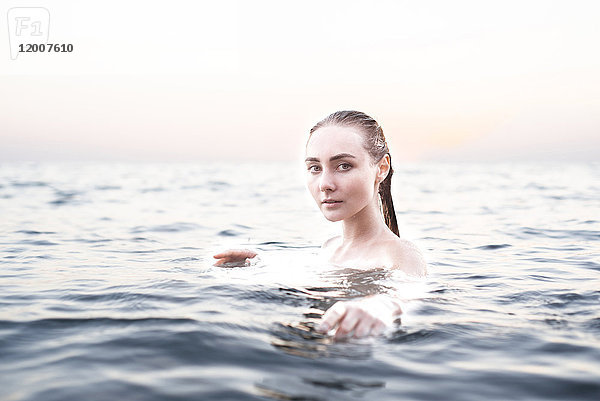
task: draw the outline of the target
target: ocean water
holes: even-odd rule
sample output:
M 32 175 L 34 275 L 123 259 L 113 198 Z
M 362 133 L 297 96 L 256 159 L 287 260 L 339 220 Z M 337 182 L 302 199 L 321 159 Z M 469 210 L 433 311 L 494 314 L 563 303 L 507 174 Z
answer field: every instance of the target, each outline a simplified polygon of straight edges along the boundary
M 302 165 L 287 163 L 230 163 L 222 164 L 0 163 L 0 400 L 38 400 L 599 400 L 600 395 L 600 164 L 536 163 L 504 164 L 396 164 L 393 189 L 401 235 L 415 242 L 425 254 L 431 275 L 425 280 L 412 282 L 382 269 L 335 269 L 318 258 L 318 247 L 329 237 L 340 233 L 341 225 L 325 221 L 304 188 Z M 406 313 L 381 336 L 337 341 L 313 331 L 320 315 L 336 301 L 391 291 L 406 299 Z M 240 268 L 214 268 L 211 254 L 232 247 L 248 247 L 258 250 L 262 258 L 256 265 Z

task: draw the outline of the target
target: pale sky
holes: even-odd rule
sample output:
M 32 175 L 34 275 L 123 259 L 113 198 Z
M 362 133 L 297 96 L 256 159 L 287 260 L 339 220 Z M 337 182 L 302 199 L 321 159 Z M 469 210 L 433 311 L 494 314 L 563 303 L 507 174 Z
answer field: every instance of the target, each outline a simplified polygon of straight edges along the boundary
M 598 160 L 600 144 L 600 1 L 300 1 L 40 1 L 6 0 L 0 6 L 0 160 L 136 160 L 159 161 L 230 160 L 296 160 L 302 157 L 308 131 L 315 122 L 336 110 L 357 109 L 372 115 L 383 127 L 394 157 L 398 162 L 461 160 Z M 42 7 L 49 11 L 48 43 L 74 44 L 72 53 L 22 53 L 11 59 L 8 10 L 14 7 Z M 27 37 L 12 35 L 12 45 Z

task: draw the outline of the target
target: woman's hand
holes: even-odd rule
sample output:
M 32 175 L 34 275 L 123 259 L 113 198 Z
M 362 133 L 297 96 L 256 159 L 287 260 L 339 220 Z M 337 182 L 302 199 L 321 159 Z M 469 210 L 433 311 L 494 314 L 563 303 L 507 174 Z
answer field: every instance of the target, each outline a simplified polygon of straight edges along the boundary
M 334 335 L 334 341 L 347 336 L 353 332 L 353 337 L 358 338 L 373 335 L 381 334 L 385 328 L 392 325 L 394 318 L 402 313 L 399 302 L 393 299 L 389 295 L 381 294 L 354 301 L 337 301 L 323 316 L 321 322 L 317 329 L 317 332 L 326 333 L 337 326 L 337 329 Z
M 250 266 L 250 259 L 254 258 L 258 254 L 250 250 L 244 249 L 241 250 L 231 249 L 217 254 L 212 257 L 218 259 L 214 266 L 232 267 L 245 266 Z

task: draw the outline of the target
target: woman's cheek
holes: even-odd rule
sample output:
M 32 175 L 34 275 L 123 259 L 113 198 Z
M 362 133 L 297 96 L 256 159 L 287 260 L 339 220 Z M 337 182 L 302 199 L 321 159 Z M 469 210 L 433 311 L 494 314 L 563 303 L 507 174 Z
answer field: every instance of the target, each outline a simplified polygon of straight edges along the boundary
M 309 179 L 308 186 L 309 191 L 314 199 L 317 203 L 320 203 L 319 198 L 318 184 L 316 180 L 314 179 L 310 180 Z

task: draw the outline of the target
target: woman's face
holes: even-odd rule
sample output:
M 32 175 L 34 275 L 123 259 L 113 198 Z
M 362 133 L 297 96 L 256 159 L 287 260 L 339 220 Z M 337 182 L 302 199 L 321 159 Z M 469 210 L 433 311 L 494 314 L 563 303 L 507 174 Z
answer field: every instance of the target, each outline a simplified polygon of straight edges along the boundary
M 368 206 L 376 207 L 377 183 L 376 184 L 378 166 L 371 166 L 370 156 L 363 146 L 363 138 L 357 129 L 349 127 L 331 126 L 325 126 L 314 131 L 310 138 L 306 148 L 307 187 L 324 216 L 331 221 L 339 221 L 353 216 Z

